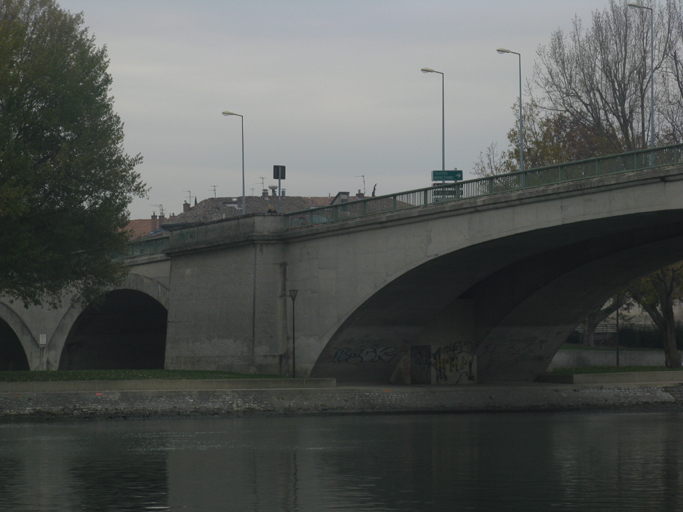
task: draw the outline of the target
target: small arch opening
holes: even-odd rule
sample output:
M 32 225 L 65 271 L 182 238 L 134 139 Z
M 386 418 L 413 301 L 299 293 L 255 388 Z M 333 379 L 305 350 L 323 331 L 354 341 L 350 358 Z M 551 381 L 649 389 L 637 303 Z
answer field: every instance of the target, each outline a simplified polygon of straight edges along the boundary
M 78 318 L 66 339 L 59 366 L 59 370 L 116 369 L 164 369 L 166 338 L 167 310 L 153 298 L 141 292 L 133 290 L 115 290 L 107 294 L 102 304 L 88 306 Z
M 0 319 L 0 371 L 26 371 L 30 370 L 27 356 L 18 337 L 9 324 Z

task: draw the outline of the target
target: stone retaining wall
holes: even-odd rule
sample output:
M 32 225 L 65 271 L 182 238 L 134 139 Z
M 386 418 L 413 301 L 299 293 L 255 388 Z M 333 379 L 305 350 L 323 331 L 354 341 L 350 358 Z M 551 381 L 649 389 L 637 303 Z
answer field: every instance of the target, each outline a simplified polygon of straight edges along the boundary
M 68 392 L 37 393 L 23 392 L 0 392 L 0 421 L 31 419 L 74 418 L 109 419 L 187 416 L 223 416 L 253 414 L 389 413 L 463 412 L 516 411 L 558 411 L 650 407 L 681 408 L 682 385 L 625 384 L 605 386 L 536 384 L 512 386 L 469 386 L 465 388 L 423 387 L 363 387 L 327 389 L 136 391 Z

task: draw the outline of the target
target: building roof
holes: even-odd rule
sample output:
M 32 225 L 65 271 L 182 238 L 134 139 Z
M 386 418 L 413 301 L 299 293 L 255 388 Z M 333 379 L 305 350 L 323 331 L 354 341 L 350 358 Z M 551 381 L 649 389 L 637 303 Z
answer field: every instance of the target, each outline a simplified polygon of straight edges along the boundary
M 131 232 L 131 239 L 133 240 L 149 234 L 153 231 L 153 219 L 137 219 L 135 220 L 131 220 L 126 227 L 125 230 Z
M 130 220 L 124 231 L 130 232 L 130 240 L 133 241 L 158 237 L 163 235 L 163 228 L 160 224 L 165 222 L 166 220 L 163 216 L 159 217 L 152 215 L 151 219 L 138 219 Z

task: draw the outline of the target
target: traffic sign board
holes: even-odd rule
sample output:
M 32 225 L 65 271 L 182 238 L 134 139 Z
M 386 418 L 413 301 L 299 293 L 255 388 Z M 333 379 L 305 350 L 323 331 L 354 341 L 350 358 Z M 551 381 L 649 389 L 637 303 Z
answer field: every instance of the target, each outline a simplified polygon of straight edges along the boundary
M 442 170 L 440 171 L 432 171 L 432 181 L 458 181 L 463 180 L 463 171 L 459 170 Z
M 447 186 L 442 188 L 437 188 L 432 191 L 433 197 L 457 197 L 461 191 L 459 189 L 451 186 Z

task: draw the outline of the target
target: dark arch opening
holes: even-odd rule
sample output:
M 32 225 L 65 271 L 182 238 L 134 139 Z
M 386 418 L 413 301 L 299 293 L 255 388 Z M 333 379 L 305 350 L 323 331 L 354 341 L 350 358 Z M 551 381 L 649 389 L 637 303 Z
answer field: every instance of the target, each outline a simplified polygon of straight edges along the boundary
M 28 359 L 21 343 L 18 337 L 11 327 L 4 321 L 0 319 L 0 371 L 29 371 L 29 366 Z
M 59 366 L 59 370 L 114 369 L 163 369 L 165 356 L 167 311 L 163 306 L 146 294 L 132 290 L 116 290 L 108 293 L 102 304 L 90 306 L 83 311 L 75 323 L 66 339 Z

